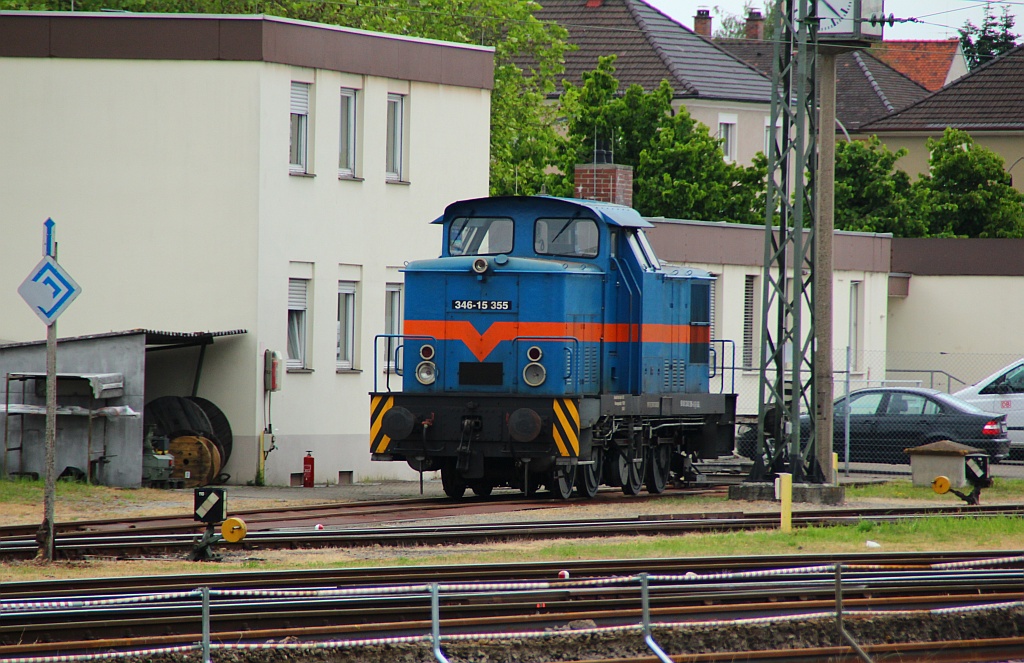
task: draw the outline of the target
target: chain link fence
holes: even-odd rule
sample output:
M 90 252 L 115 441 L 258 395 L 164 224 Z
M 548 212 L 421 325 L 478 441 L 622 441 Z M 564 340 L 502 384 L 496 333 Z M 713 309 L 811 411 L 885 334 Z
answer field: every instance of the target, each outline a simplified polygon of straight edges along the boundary
M 848 408 L 843 404 L 846 393 L 877 387 L 922 387 L 952 394 L 982 380 L 1022 357 L 1018 355 L 999 353 L 983 354 L 973 353 L 862 351 L 858 353 L 842 348 L 836 351 L 833 359 L 835 410 L 833 448 L 842 461 L 909 464 L 909 458 L 904 449 L 940 439 L 949 439 L 982 449 L 997 459 L 1009 454 L 1005 424 L 999 424 L 998 418 L 958 411 L 955 403 L 943 398 L 917 394 L 891 394 L 880 392 L 851 397 Z M 756 442 L 756 419 L 760 397 L 758 369 L 723 366 L 719 380 L 726 389 L 735 383 L 737 397 L 737 451 L 744 456 L 751 456 Z

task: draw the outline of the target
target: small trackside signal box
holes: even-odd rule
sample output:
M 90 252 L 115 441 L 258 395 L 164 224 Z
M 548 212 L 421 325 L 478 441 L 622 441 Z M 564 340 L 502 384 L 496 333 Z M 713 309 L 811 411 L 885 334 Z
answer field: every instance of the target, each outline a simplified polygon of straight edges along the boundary
M 212 488 L 207 487 L 194 489 L 194 520 L 211 524 L 225 521 L 227 512 L 226 505 L 226 491 L 222 488 Z

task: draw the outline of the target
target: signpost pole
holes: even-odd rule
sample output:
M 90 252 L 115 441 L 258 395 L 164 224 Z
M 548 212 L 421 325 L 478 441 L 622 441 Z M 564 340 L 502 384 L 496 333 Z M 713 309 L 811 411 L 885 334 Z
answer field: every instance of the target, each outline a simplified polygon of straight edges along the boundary
M 38 558 L 53 562 L 55 549 L 54 517 L 56 469 L 55 447 L 56 429 L 56 349 L 57 341 L 56 320 L 61 314 L 81 292 L 81 288 L 56 261 L 55 222 L 48 218 L 44 224 L 43 258 L 18 288 L 18 292 L 35 313 L 47 326 L 46 359 L 45 469 L 44 518 L 37 535 L 39 545 Z
M 45 426 L 45 473 L 44 496 L 44 518 L 41 528 L 39 553 L 46 562 L 53 562 L 55 554 L 55 496 L 56 466 L 55 453 L 56 421 L 56 318 L 47 325 L 46 356 L 46 403 Z M 45 224 L 43 253 L 45 257 L 56 259 L 54 223 L 50 218 Z
M 45 459 L 44 518 L 40 533 L 40 556 L 48 562 L 54 561 L 55 541 L 54 519 L 55 515 L 55 483 L 56 479 L 55 458 L 56 410 L 56 320 L 47 326 L 46 382 Z

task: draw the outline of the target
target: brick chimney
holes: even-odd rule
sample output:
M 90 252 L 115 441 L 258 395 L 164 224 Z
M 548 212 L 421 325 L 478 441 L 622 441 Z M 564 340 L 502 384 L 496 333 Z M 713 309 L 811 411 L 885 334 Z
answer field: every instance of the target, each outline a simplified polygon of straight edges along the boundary
M 745 29 L 745 35 L 747 40 L 756 40 L 760 41 L 764 39 L 764 27 L 765 19 L 759 10 L 750 10 L 748 17 L 746 18 Z
M 628 206 L 632 207 L 633 179 L 633 170 L 631 166 L 611 163 L 589 163 L 576 165 L 574 194 L 577 198 L 593 200 Z
M 694 32 L 700 35 L 710 38 L 712 30 L 711 24 L 712 22 L 709 9 L 698 9 L 694 18 Z

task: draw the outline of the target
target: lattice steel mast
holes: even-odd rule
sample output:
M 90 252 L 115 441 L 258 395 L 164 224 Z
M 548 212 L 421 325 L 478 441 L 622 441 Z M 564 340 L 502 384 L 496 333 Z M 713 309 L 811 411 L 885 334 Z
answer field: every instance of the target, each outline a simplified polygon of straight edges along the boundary
M 794 482 L 822 482 L 823 476 L 815 457 L 816 440 L 813 415 L 801 420 L 801 413 L 815 413 L 813 289 L 815 254 L 814 192 L 816 161 L 815 45 L 817 38 L 816 0 L 780 0 L 774 42 L 773 90 L 768 165 L 765 247 L 761 312 L 763 331 L 760 359 L 758 429 L 758 450 L 750 479 L 757 482 L 779 472 L 792 472 Z

